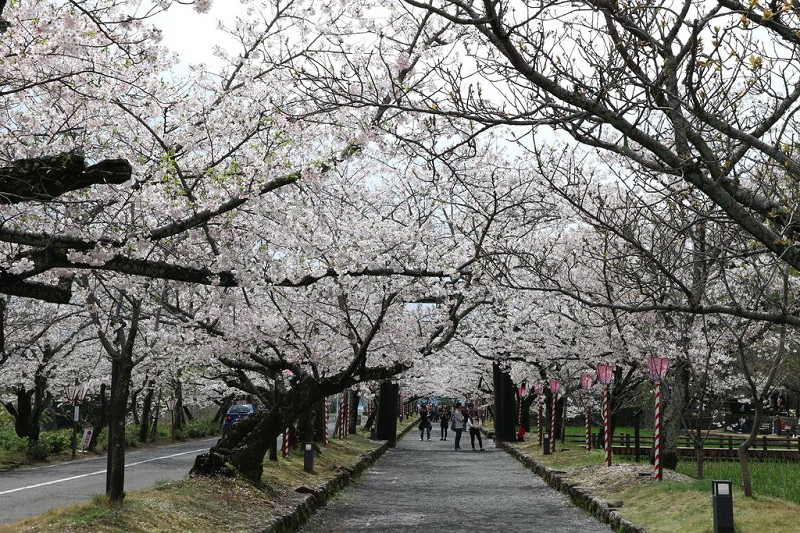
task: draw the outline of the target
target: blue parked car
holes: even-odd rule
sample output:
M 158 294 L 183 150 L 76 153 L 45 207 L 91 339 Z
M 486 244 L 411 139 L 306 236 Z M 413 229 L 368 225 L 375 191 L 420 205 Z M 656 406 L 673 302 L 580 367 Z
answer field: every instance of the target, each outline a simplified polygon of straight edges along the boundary
M 252 404 L 237 404 L 231 406 L 226 413 L 222 427 L 223 435 L 230 426 L 241 419 L 254 414 L 255 410 Z

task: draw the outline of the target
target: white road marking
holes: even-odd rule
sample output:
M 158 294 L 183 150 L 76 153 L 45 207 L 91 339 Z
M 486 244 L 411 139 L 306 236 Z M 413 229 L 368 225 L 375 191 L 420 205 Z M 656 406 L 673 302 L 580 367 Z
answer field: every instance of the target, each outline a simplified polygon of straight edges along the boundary
M 3 495 L 25 490 L 37 488 L 87 477 L 106 473 L 106 469 L 93 472 L 41 483 L 4 491 L 0 492 L 0 495 Z M 202 448 L 200 449 L 187 451 L 140 461 L 126 464 L 126 468 L 143 464 L 159 460 L 166 459 L 188 454 L 205 451 L 209 448 Z

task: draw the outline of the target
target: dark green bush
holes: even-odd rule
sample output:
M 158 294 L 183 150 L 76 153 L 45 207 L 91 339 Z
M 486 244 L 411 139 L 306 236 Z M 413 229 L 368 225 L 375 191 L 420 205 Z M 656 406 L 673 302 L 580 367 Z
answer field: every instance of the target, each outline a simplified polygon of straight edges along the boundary
M 27 445 L 27 439 L 18 437 L 13 429 L 8 428 L 6 429 L 0 430 L 0 448 L 7 451 L 17 451 L 19 452 L 24 451 Z
M 53 432 L 48 431 L 40 433 L 39 443 L 48 447 L 50 454 L 57 454 L 71 448 L 71 442 L 70 433 L 61 431 L 59 432 Z
M 46 443 L 41 441 L 36 443 L 30 444 L 27 448 L 27 454 L 30 458 L 38 460 L 42 460 L 47 458 L 50 454 L 50 446 Z

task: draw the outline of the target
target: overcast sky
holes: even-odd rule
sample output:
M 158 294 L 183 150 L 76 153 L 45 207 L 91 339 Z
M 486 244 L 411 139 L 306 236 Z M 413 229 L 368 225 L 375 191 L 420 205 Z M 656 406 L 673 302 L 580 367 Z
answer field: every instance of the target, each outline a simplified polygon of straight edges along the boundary
M 152 22 L 162 30 L 163 38 L 162 44 L 179 53 L 184 67 L 189 64 L 204 63 L 211 65 L 215 63 L 215 59 L 212 54 L 212 49 L 215 44 L 220 44 L 225 35 L 217 30 L 218 21 L 221 20 L 231 26 L 236 13 L 244 11 L 237 0 L 215 0 L 209 13 L 201 14 L 197 13 L 191 6 L 175 5 L 165 13 L 159 16 Z

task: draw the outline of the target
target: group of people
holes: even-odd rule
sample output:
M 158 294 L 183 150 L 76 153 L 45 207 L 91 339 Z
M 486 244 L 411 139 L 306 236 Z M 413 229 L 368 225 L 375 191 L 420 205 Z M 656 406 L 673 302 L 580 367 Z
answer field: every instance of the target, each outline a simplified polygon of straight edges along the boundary
M 464 430 L 469 430 L 471 446 L 473 451 L 484 451 L 482 441 L 481 430 L 483 425 L 478 409 L 468 409 L 458 401 L 452 411 L 446 405 L 439 409 L 432 405 L 420 406 L 419 412 L 421 419 L 418 427 L 420 431 L 420 441 L 424 440 L 427 432 L 427 440 L 431 441 L 432 422 L 438 420 L 440 424 L 440 441 L 447 441 L 448 427 L 454 434 L 455 451 L 461 451 L 461 438 Z M 479 448 L 475 448 L 476 438 L 478 442 Z

